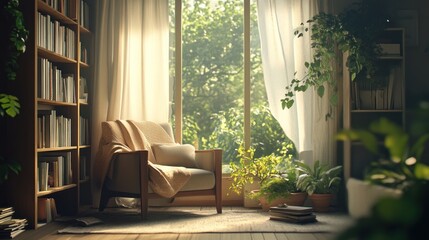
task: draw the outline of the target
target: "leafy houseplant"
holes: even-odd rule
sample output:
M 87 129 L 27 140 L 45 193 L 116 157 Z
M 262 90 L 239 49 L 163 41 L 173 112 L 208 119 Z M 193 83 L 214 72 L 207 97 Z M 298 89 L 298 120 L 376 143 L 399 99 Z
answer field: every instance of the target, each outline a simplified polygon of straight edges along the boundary
M 308 194 L 299 190 L 296 183 L 298 176 L 298 171 L 296 167 L 295 161 L 286 161 L 287 168 L 282 171 L 280 176 L 277 176 L 269 179 L 261 185 L 260 190 L 256 192 L 253 197 L 258 198 L 262 206 L 263 210 L 268 210 L 269 207 L 285 203 L 288 205 L 296 205 L 300 206 L 303 205 Z
M 341 179 L 340 175 L 342 170 L 342 166 L 337 166 L 330 168 L 326 165 L 322 164 L 317 160 L 314 164 L 313 168 L 302 162 L 297 162 L 298 168 L 300 173 L 297 180 L 297 187 L 301 190 L 307 192 L 309 196 L 312 201 L 313 207 L 315 211 L 328 211 L 333 194 L 337 192 Z
M 19 55 L 25 51 L 25 43 L 28 33 L 24 25 L 24 18 L 22 13 L 19 8 L 19 0 L 7 0 L 5 1 L 1 1 L 0 6 L 1 15 L 0 28 L 2 35 L 0 51 L 4 54 L 0 61 L 0 77 L 1 85 L 4 86 L 6 80 L 11 81 L 16 80 L 16 73 L 19 66 L 17 62 Z M 17 97 L 4 92 L 1 89 L 0 94 L 0 116 L 3 117 L 7 116 L 10 117 L 14 117 L 19 113 L 20 105 Z M 11 172 L 18 174 L 21 168 L 17 162 L 5 159 L 4 157 L 0 156 L 0 183 L 8 179 L 9 173 Z
M 368 216 L 358 218 L 353 224 L 340 232 L 334 239 L 338 240 L 371 239 L 394 239 L 399 240 L 420 239 L 427 234 L 427 228 L 429 221 L 429 207 L 427 203 L 429 198 L 429 181 L 422 179 L 420 181 L 406 189 L 402 195 L 398 198 L 393 198 L 389 197 L 381 199 L 373 206 Z
M 243 189 L 246 184 L 252 184 L 256 180 L 262 185 L 265 181 L 275 176 L 275 175 L 279 175 L 279 171 L 278 167 L 282 159 L 280 156 L 276 156 L 275 154 L 271 154 L 267 156 L 263 156 L 259 158 L 254 158 L 255 149 L 251 147 L 247 150 L 245 150 L 243 145 L 240 145 L 238 152 L 239 164 L 232 162 L 230 163 L 231 177 L 233 181 L 230 189 L 235 192 L 239 194 Z
M 302 162 L 297 162 L 298 168 L 300 175 L 298 176 L 297 185 L 298 189 L 305 191 L 310 195 L 314 194 L 328 194 L 337 193 L 339 185 L 341 181 L 340 174 L 341 174 L 342 166 L 336 166 L 330 169 L 327 165 L 321 164 L 318 160 L 314 164 L 313 168 Z
M 336 138 L 343 140 L 360 140 L 368 150 L 379 157 L 379 161 L 373 162 L 366 171 L 365 176 L 365 180 L 373 184 L 381 185 L 387 187 L 403 190 L 413 185 L 421 179 L 429 176 L 429 166 L 421 162 L 422 155 L 425 149 L 425 145 L 429 140 L 429 129 L 414 130 L 419 134 L 414 135 L 405 131 L 402 127 L 386 118 L 382 118 L 371 123 L 368 130 L 360 130 L 354 129 L 341 131 Z M 420 124 L 416 123 L 411 125 L 417 126 Z M 379 144 L 381 138 L 383 144 Z M 425 122 L 427 129 L 427 118 Z M 429 108 L 425 110 L 429 113 Z
M 340 240 L 353 239 L 396 239 L 400 240 L 413 239 L 419 239 L 427 233 L 427 225 L 429 221 L 429 207 L 427 203 L 429 198 L 429 166 L 422 162 L 429 138 L 429 102 L 422 102 L 419 109 L 413 111 L 413 117 L 407 132 L 398 124 L 386 119 L 375 120 L 366 130 L 351 129 L 340 132 L 337 138 L 341 140 L 360 140 L 369 151 L 378 155 L 381 160 L 371 165 L 365 175 L 365 179 L 371 183 L 401 190 L 402 192 L 399 198 L 386 197 L 378 200 L 372 207 L 369 215 L 358 218 L 354 224 L 337 235 L 336 239 Z
M 264 210 L 268 210 L 269 204 L 274 204 L 278 200 L 282 201 L 288 199 L 291 200 L 288 196 L 293 195 L 298 191 L 296 187 L 297 170 L 293 160 L 294 154 L 293 155 L 294 150 L 293 145 L 289 143 L 283 146 L 279 156 L 273 153 L 267 156 L 263 156 L 258 158 L 254 157 L 255 150 L 253 147 L 246 151 L 242 145 L 238 150 L 238 156 L 240 160 L 238 164 L 232 162 L 230 163 L 232 182 L 230 189 L 236 193 L 240 193 L 246 184 L 251 184 L 256 181 L 260 183 L 260 189 L 249 192 L 247 196 L 254 199 L 259 199 Z M 302 204 L 305 199 L 305 194 L 300 203 L 295 203 L 292 205 L 297 205 Z
M 299 91 L 304 92 L 310 88 L 314 88 L 319 97 L 323 97 L 326 91 L 326 86 L 330 89 L 332 93 L 330 100 L 331 105 L 336 105 L 338 100 L 337 91 L 337 84 L 335 78 L 335 63 L 333 59 L 337 59 L 338 52 L 348 52 L 347 65 L 351 74 L 351 79 L 354 80 L 357 75 L 364 72 L 369 77 L 375 73 L 377 69 L 376 60 L 380 53 L 380 49 L 376 43 L 376 39 L 385 27 L 386 23 L 386 17 L 381 10 L 385 8 L 379 7 L 380 1 L 362 0 L 358 7 L 347 10 L 337 15 L 329 14 L 323 12 L 316 15 L 311 19 L 306 22 L 310 25 L 305 27 L 303 22 L 300 28 L 296 29 L 294 33 L 297 37 L 302 37 L 306 32 L 310 32 L 311 44 L 313 54 L 311 62 L 305 62 L 306 72 L 302 79 L 293 79 L 290 84 L 286 89 L 285 97 L 281 100 L 283 109 L 293 107 L 295 92 Z

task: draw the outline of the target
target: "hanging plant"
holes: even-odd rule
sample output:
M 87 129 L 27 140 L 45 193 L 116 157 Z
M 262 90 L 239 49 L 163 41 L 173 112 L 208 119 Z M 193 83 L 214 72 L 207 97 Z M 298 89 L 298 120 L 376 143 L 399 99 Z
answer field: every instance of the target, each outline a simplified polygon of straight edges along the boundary
M 368 79 L 377 71 L 377 58 L 380 53 L 380 49 L 376 43 L 376 39 L 385 27 L 386 18 L 382 11 L 377 7 L 380 1 L 367 1 L 360 2 L 357 8 L 350 9 L 338 15 L 323 13 L 323 12 L 316 15 L 311 19 L 307 21 L 307 27 L 304 23 L 293 33 L 299 38 L 310 33 L 311 43 L 313 54 L 311 62 L 304 62 L 306 70 L 304 77 L 300 79 L 294 78 L 286 88 L 286 92 L 285 97 L 281 100 L 283 109 L 292 107 L 294 103 L 294 97 L 296 92 L 304 92 L 310 88 L 315 89 L 319 97 L 324 97 L 327 88 L 331 89 L 332 94 L 329 99 L 332 106 L 338 103 L 337 84 L 335 78 L 335 61 L 338 51 L 344 52 L 348 52 L 347 65 L 351 74 L 351 79 L 354 81 L 359 74 L 364 73 Z
M 24 25 L 24 18 L 19 6 L 19 0 L 7 0 L 0 3 L 1 18 L 0 25 L 0 32 L 2 33 L 1 46 L 0 46 L 3 56 L 0 61 L 0 77 L 1 85 L 4 86 L 4 81 L 12 81 L 16 79 L 16 73 L 19 67 L 18 58 L 21 54 L 25 52 L 25 43 L 27 39 L 28 33 Z M 7 116 L 14 117 L 19 114 L 20 106 L 18 98 L 16 96 L 6 93 L 5 94 L 1 88 L 0 95 L 0 116 L 3 117 Z M 21 166 L 16 162 L 0 156 L 0 183 L 7 180 L 10 172 L 17 174 L 21 171 Z

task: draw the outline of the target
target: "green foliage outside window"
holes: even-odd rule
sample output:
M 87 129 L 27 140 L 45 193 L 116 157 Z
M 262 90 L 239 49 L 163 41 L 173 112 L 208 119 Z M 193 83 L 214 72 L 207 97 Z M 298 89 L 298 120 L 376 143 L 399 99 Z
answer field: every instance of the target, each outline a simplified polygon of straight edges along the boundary
M 243 139 L 244 106 L 243 41 L 243 1 L 184 0 L 182 12 L 182 56 L 183 60 L 182 69 L 183 123 L 183 143 L 197 145 L 199 149 L 221 148 L 224 152 L 224 163 L 238 162 L 237 151 Z M 282 148 L 282 144 L 290 142 L 280 126 L 268 110 L 268 106 L 261 65 L 261 55 L 257 25 L 256 4 L 252 4 L 251 16 L 251 107 L 252 111 L 251 116 L 252 146 L 256 148 L 255 157 L 259 157 L 276 153 Z M 172 65 L 171 71 L 173 76 L 174 69 Z

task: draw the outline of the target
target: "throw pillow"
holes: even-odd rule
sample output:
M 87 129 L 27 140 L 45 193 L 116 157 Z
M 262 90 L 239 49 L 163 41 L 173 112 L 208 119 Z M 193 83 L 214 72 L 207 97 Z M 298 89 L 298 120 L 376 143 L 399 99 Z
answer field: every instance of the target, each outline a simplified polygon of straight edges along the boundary
M 172 166 L 181 166 L 185 167 L 194 168 L 198 167 L 195 158 L 195 149 L 192 145 L 188 144 L 155 144 L 151 146 L 154 154 L 157 164 Z

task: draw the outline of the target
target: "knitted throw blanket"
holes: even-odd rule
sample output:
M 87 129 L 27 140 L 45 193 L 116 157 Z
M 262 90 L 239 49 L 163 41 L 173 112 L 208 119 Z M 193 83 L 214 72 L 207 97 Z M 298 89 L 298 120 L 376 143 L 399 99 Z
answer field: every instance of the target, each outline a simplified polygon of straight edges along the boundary
M 117 120 L 102 127 L 108 127 L 108 130 L 103 129 L 99 147 L 94 164 L 95 191 L 96 196 L 100 194 L 103 183 L 105 178 L 108 173 L 110 164 L 113 154 L 120 152 L 127 152 L 139 150 L 148 150 L 149 165 L 149 185 L 155 193 L 163 197 L 171 198 L 186 184 L 190 177 L 190 173 L 186 168 L 182 167 L 168 166 L 156 164 L 156 160 L 151 149 L 151 144 L 145 136 L 143 131 L 151 131 L 151 136 L 155 135 L 157 139 L 150 139 L 159 143 L 167 143 L 174 142 L 160 125 L 155 123 L 149 122 L 142 123 L 129 120 Z

